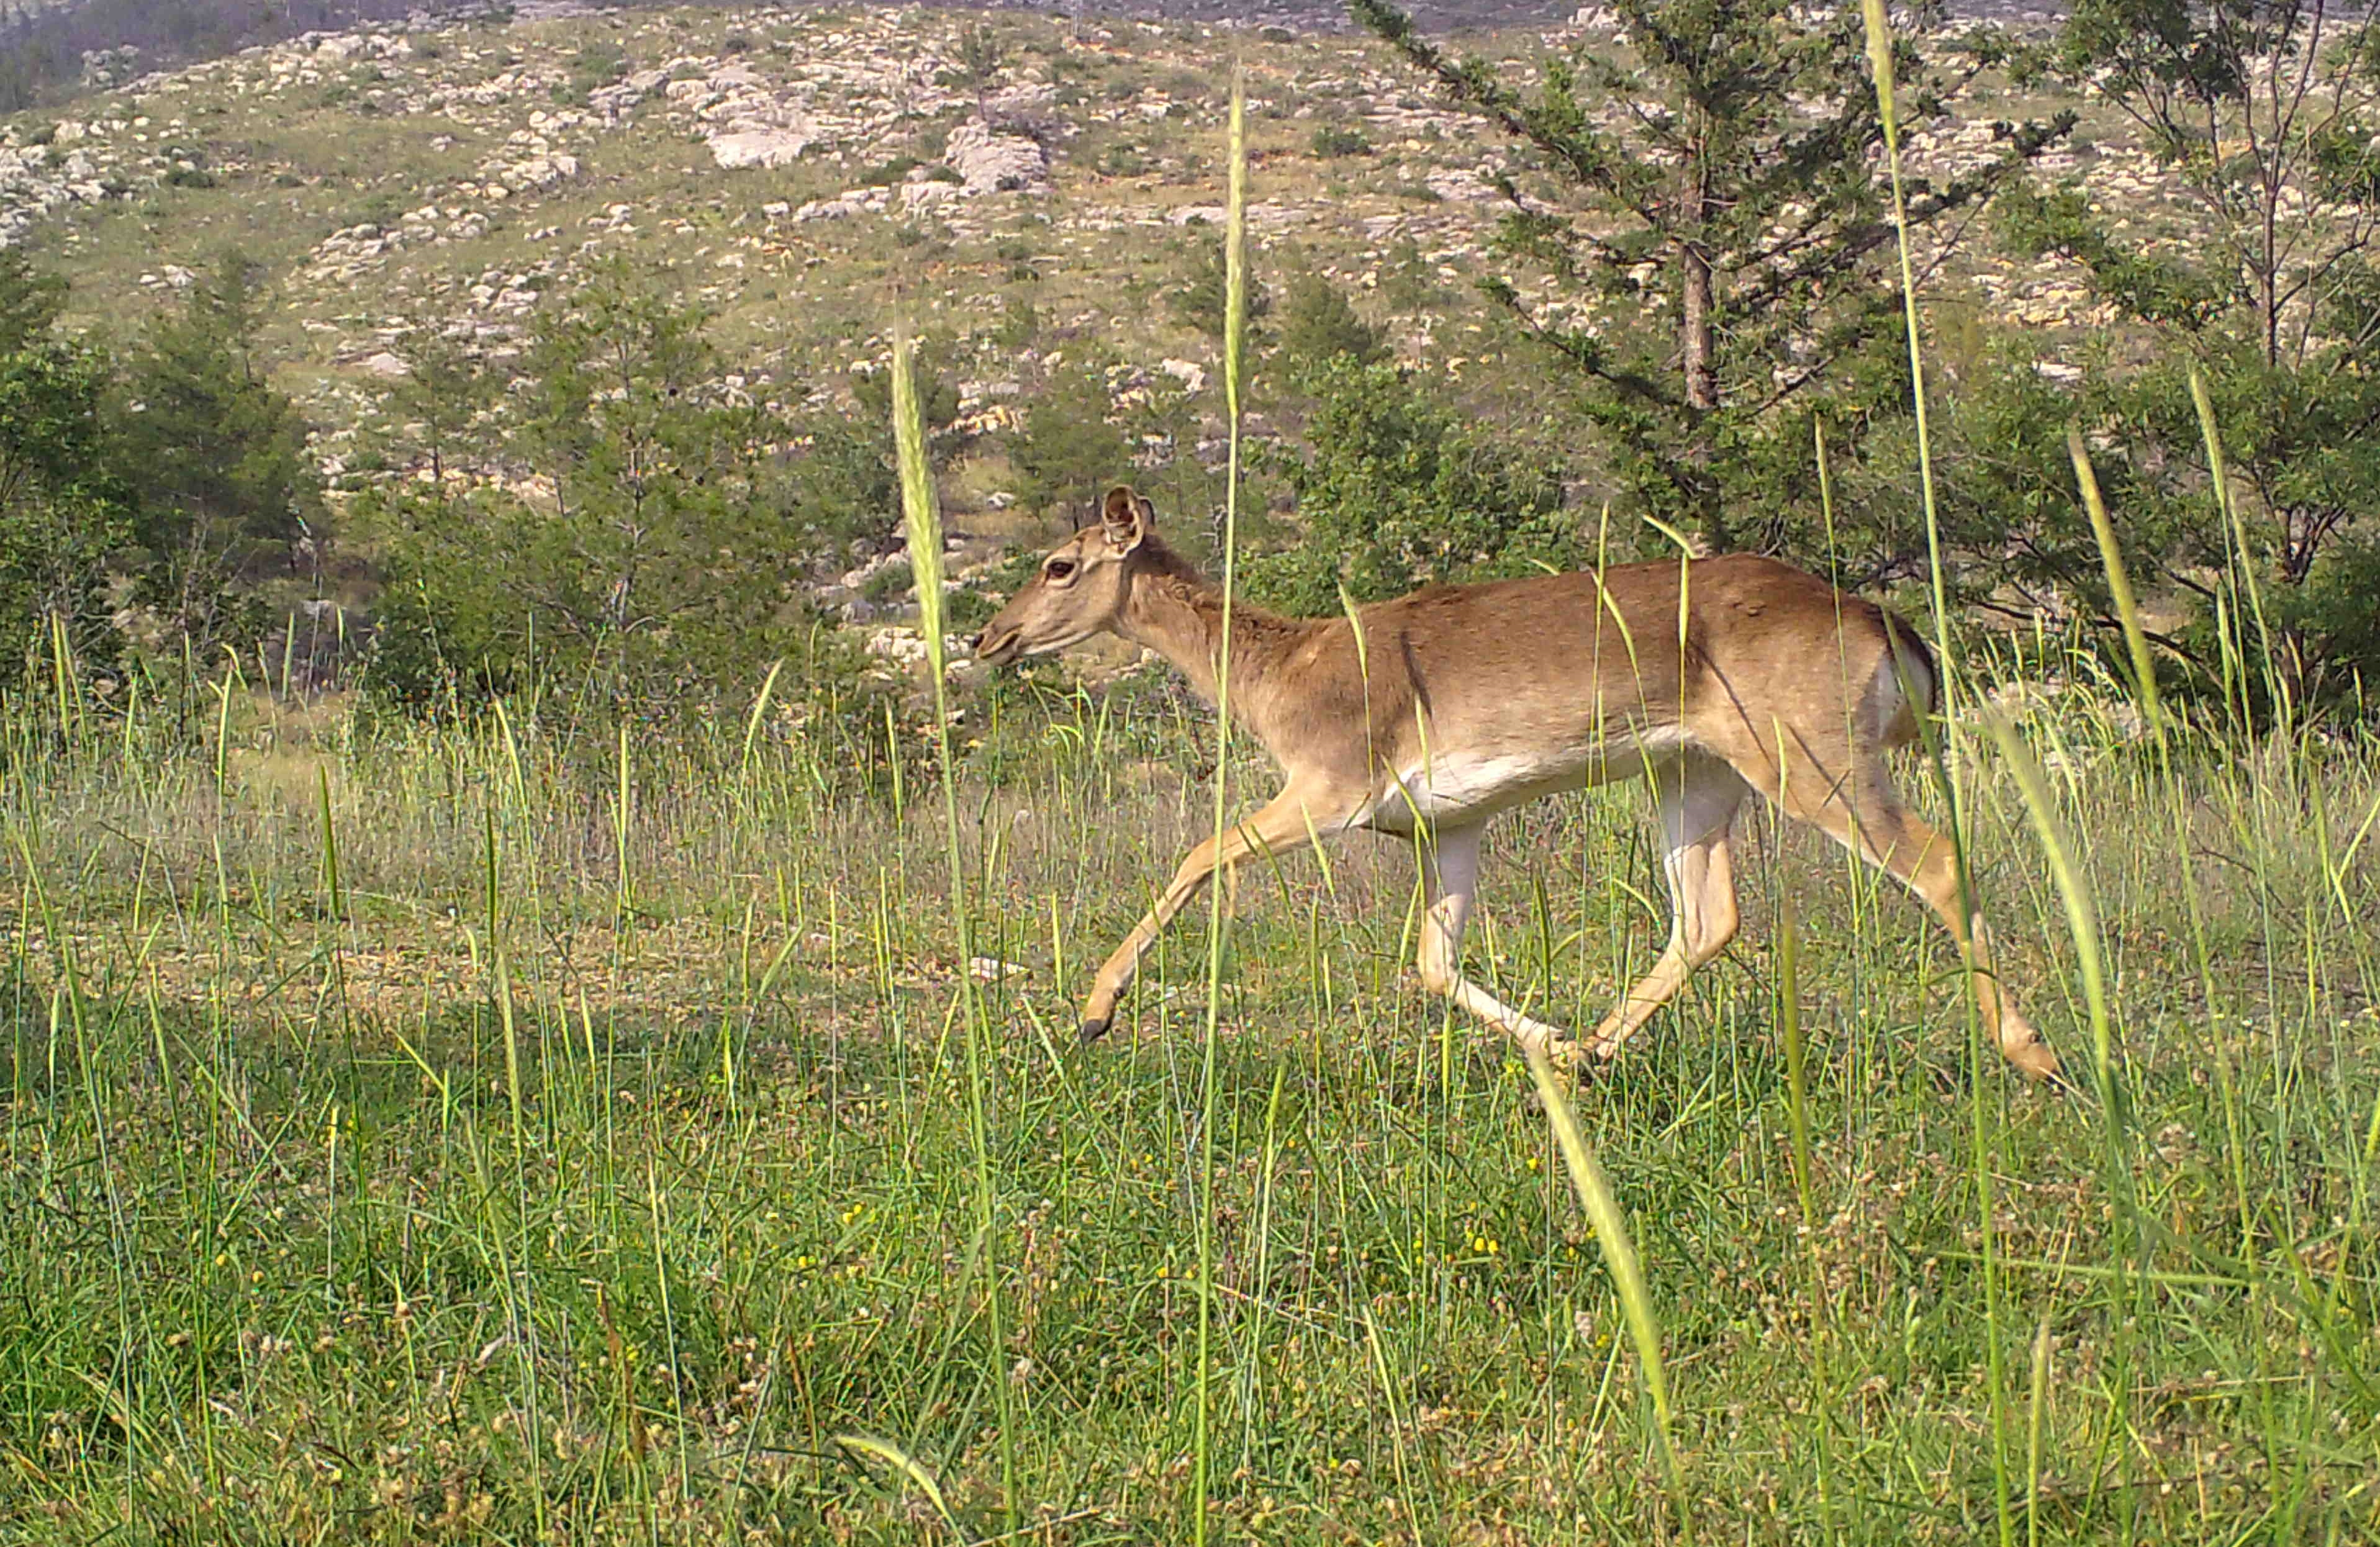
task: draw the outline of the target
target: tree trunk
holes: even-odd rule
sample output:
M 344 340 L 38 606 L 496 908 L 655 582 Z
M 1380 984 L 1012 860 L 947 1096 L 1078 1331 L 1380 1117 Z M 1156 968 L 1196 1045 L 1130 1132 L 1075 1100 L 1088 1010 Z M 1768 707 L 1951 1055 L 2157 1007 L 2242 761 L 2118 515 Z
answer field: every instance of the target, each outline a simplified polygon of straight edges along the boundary
M 1691 422 L 1689 455 L 1693 514 L 1714 551 L 1726 551 L 1730 545 L 1710 472 L 1714 458 L 1711 417 L 1721 405 L 1715 336 L 1717 310 L 1711 263 L 1701 238 L 1708 202 L 1706 172 L 1698 146 L 1684 166 L 1677 244 L 1682 267 L 1681 289 L 1680 355 L 1684 381 L 1684 398 Z
M 1711 412 L 1720 406 L 1714 334 L 1715 324 L 1712 272 L 1706 257 L 1691 242 L 1681 244 L 1684 272 L 1682 291 L 1681 349 L 1687 406 L 1698 414 Z

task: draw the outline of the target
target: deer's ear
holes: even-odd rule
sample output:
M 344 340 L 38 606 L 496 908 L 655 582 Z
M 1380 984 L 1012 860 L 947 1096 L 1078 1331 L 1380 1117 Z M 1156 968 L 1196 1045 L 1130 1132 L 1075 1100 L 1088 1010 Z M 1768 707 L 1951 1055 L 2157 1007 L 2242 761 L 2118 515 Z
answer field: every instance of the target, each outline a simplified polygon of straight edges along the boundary
M 1118 554 L 1127 554 L 1137 549 L 1155 528 L 1155 512 L 1151 502 L 1140 497 L 1128 486 L 1119 485 L 1110 490 L 1104 499 L 1100 522 L 1110 545 Z

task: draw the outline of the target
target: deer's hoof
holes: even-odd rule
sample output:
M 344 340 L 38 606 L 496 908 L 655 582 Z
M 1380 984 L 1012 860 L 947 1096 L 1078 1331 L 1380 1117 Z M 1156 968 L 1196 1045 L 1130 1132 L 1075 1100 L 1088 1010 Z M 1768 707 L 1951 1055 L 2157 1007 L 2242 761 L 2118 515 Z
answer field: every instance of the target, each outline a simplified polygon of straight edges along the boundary
M 2029 1082 L 2046 1085 L 2054 1090 L 2065 1090 L 2072 1088 L 2054 1052 L 2043 1041 L 2037 1039 L 2010 1050 L 2007 1056 L 2019 1071 Z
M 1079 1028 L 1079 1041 L 1086 1045 L 1098 1041 L 1107 1033 L 1112 1024 L 1110 1017 L 1084 1018 Z

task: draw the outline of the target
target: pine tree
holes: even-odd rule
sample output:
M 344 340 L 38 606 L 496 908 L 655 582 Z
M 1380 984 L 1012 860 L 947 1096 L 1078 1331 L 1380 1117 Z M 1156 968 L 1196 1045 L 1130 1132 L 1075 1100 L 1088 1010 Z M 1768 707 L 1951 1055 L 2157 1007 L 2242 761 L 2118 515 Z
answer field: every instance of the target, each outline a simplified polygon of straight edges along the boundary
M 118 455 L 139 497 L 149 553 L 142 582 L 144 598 L 167 617 L 204 657 L 254 626 L 253 584 L 290 570 L 302 538 L 323 536 L 320 478 L 306 451 L 307 429 L 292 400 L 271 385 L 258 349 L 260 320 L 254 265 L 231 253 L 190 293 L 180 311 L 158 322 L 128 363 L 126 401 L 117 428 Z
M 115 473 L 102 409 L 110 385 L 110 363 L 97 349 L 52 337 L 51 328 L 66 296 L 64 284 L 37 272 L 17 253 L 0 251 L 0 672 L 12 672 L 29 651 L 45 647 L 53 623 L 62 626 L 75 656 L 88 664 L 111 659 L 121 644 L 109 619 L 110 566 L 131 538 L 133 515 L 128 491 Z
M 1793 546 L 1788 521 L 1808 481 L 1809 417 L 1828 414 L 1855 427 L 1864 416 L 1829 413 L 1831 393 L 1867 406 L 1887 401 L 1897 371 L 1898 293 L 1884 271 L 1895 233 L 1873 168 L 1882 132 L 1865 71 L 1857 7 L 1815 12 L 1791 0 L 1619 0 L 1612 9 L 1628 40 L 1625 56 L 1598 42 L 1546 61 L 1535 91 L 1513 86 L 1488 61 L 1449 54 L 1386 0 L 1352 0 L 1355 15 L 1462 106 L 1485 115 L 1516 142 L 1524 169 L 1500 184 L 1510 207 L 1497 244 L 1504 256 L 1554 282 L 1554 304 L 1530 300 L 1510 275 L 1485 281 L 1485 293 L 1570 369 L 1584 414 L 1607 439 L 1619 479 L 1647 514 L 1701 532 L 1716 546 Z M 1929 226 L 1978 206 L 2072 127 L 2071 114 L 1997 128 L 2002 150 L 1987 165 L 1937 185 L 1919 178 L 1911 187 L 1910 220 Z M 1947 112 L 1976 73 L 2002 56 L 1997 42 L 1977 34 L 1949 70 L 1928 69 L 1902 44 L 1903 119 L 1917 123 Z M 1742 531 L 1747 514 L 1765 529 Z

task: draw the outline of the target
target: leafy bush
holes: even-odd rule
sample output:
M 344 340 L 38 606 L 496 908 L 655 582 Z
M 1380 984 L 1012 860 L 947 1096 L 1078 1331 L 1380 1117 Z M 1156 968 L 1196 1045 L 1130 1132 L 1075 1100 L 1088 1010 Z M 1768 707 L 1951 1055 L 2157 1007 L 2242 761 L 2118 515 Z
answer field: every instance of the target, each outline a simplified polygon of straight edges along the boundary
M 2249 693 L 2262 709 L 2277 693 L 2302 703 L 2355 701 L 2380 666 L 2372 598 L 2380 580 L 2380 455 L 2370 434 L 2380 409 L 2380 261 L 2369 219 L 2338 219 L 2338 210 L 2369 210 L 2380 183 L 2380 114 L 2366 89 L 2368 62 L 2380 33 L 2373 17 L 2243 0 L 2082 0 L 2061 32 L 2055 56 L 2070 79 L 2143 126 L 2144 139 L 2188 197 L 2173 207 L 2184 228 L 2148 239 L 2098 212 L 2079 184 L 2025 195 L 2005 207 L 2003 231 L 2024 251 L 2057 254 L 2082 266 L 2101 297 L 2159 345 L 2144 369 L 2095 372 L 2088 385 L 2103 453 L 2131 483 L 2117 511 L 2131 563 L 2168 595 L 2195 600 L 2195 620 L 2160 640 L 2197 683 Z M 2188 377 L 2202 378 L 2228 457 L 2236 526 L 2219 506 Z M 2101 596 L 2095 576 L 2081 562 L 2067 586 L 2092 608 Z M 2262 661 L 2240 683 L 2227 661 Z M 2217 637 L 2217 606 L 2233 636 Z
M 1256 557 L 1248 564 L 1252 598 L 1309 616 L 1341 610 L 1341 586 L 1357 602 L 1395 597 L 1426 583 L 1475 581 L 1574 566 L 1586 557 L 1575 521 L 1564 511 L 1560 478 L 1551 470 L 1498 441 L 1417 376 L 1390 367 L 1361 364 L 1342 353 L 1315 367 L 1299 384 L 1315 399 L 1303 454 L 1279 453 L 1268 465 L 1293 492 L 1303 537 L 1291 548 Z
M 1368 137 L 1358 128 L 1326 124 L 1317 127 L 1312 138 L 1312 151 L 1318 158 L 1330 159 L 1370 154 L 1374 148 Z
M 419 707 L 462 695 L 554 686 L 621 711 L 656 711 L 704 703 L 714 694 L 749 681 L 771 659 L 809 659 L 810 610 L 799 582 L 808 566 L 780 467 L 762 453 L 789 433 L 763 409 L 733 402 L 718 386 L 721 366 L 705 334 L 706 315 L 666 293 L 662 277 L 613 265 L 537 320 L 512 442 L 536 483 L 396 498 L 380 506 L 389 560 L 370 682 L 382 698 Z
M 136 514 L 129 491 L 112 470 L 103 409 L 110 383 L 108 361 L 95 350 L 70 343 L 27 337 L 12 346 L 0 336 L 0 681 L 13 680 L 13 667 L 46 644 L 53 622 L 62 626 L 73 653 L 90 662 L 114 659 L 121 643 L 110 617 L 110 566 L 133 541 Z

